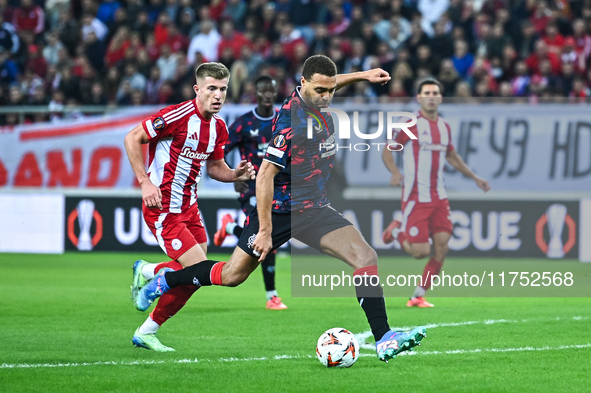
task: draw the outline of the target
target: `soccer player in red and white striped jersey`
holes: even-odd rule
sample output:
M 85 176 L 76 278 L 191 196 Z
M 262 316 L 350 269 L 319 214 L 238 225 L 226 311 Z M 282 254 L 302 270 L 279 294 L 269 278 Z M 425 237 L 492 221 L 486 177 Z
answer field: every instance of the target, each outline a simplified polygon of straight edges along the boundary
M 226 96 L 230 74 L 227 68 L 219 63 L 205 63 L 196 68 L 195 99 L 167 107 L 142 122 L 129 132 L 125 139 L 125 145 L 130 163 L 141 187 L 144 219 L 163 251 L 173 260 L 157 264 L 153 264 L 140 260 L 134 263 L 132 293 L 137 291 L 161 269 L 166 268 L 177 270 L 206 260 L 207 238 L 197 203 L 197 187 L 204 165 L 210 178 L 224 182 L 254 180 L 254 168 L 245 159 L 234 169 L 229 168 L 224 160 L 224 148 L 228 138 L 227 125 L 217 113 L 221 110 Z M 181 309 L 198 287 L 192 286 L 181 286 L 163 295 L 148 319 L 135 332 L 132 342 L 137 346 L 158 351 L 170 351 L 175 350 L 161 344 L 155 335 L 159 327 Z M 149 169 L 145 170 L 141 144 L 149 144 Z
M 383 233 L 384 243 L 390 243 L 397 239 L 404 250 L 415 258 L 420 259 L 431 256 L 424 269 L 421 285 L 417 286 L 406 306 L 427 307 L 434 307 L 424 299 L 425 292 L 431 287 L 431 278 L 439 274 L 448 250 L 448 245 L 453 229 L 444 178 L 444 168 L 446 161 L 457 170 L 473 180 L 486 193 L 490 188 L 489 183 L 475 174 L 459 156 L 452 143 L 450 125 L 438 115 L 438 108 L 442 101 L 441 86 L 438 81 L 430 77 L 419 83 L 417 99 L 421 108 L 417 116 L 417 123 L 409 129 L 417 139 L 412 139 L 404 132 L 398 133 L 391 142 L 403 146 L 404 177 L 400 172 L 389 149 L 384 149 L 382 155 L 383 160 L 391 174 L 390 185 L 402 187 L 402 207 L 403 221 L 393 220 Z M 429 243 L 429 237 L 433 243 L 433 252 Z

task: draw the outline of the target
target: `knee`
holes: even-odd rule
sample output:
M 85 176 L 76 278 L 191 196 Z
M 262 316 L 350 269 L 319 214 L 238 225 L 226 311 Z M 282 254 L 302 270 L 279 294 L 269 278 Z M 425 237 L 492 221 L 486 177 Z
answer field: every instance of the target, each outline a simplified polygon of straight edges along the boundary
M 378 261 L 378 257 L 376 252 L 372 247 L 366 246 L 355 255 L 355 259 L 353 262 L 355 267 L 357 268 L 370 266 L 377 265 Z

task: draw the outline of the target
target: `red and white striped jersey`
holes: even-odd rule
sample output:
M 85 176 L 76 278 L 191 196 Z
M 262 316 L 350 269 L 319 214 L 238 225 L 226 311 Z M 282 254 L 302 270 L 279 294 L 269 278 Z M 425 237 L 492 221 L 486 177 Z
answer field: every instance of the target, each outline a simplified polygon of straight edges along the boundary
M 402 198 L 404 202 L 411 200 L 423 203 L 436 201 L 448 198 L 444 181 L 444 168 L 446 160 L 446 154 L 454 150 L 451 138 L 451 130 L 449 124 L 440 117 L 435 121 L 430 121 L 419 112 L 417 114 L 417 124 L 409 129 L 419 139 L 410 139 L 406 133 L 400 132 L 395 136 L 394 141 L 403 145 L 404 185 Z
M 226 124 L 221 117 L 215 115 L 208 121 L 204 119 L 197 109 L 195 101 L 191 100 L 164 108 L 155 115 L 142 122 L 143 127 L 149 138 L 149 167 L 148 172 L 151 182 L 159 187 L 162 193 L 162 199 L 163 212 L 179 213 L 195 203 L 197 199 L 197 185 L 201 177 L 202 163 L 206 160 L 218 160 L 224 158 L 224 147 L 228 138 L 228 132 Z

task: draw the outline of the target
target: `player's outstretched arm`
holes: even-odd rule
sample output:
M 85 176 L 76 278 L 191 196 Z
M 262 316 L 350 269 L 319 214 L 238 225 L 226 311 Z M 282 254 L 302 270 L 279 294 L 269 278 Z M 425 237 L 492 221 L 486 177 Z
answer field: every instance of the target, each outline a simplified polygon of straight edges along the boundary
M 394 160 L 392 151 L 390 151 L 386 146 L 382 151 L 382 159 L 385 165 L 391 174 L 390 184 L 393 186 L 402 186 L 403 182 L 404 182 L 404 178 L 401 173 Z
M 453 150 L 446 155 L 447 160 L 454 168 L 473 180 L 484 192 L 489 192 L 490 188 L 488 181 L 477 176 L 468 166 L 457 152 L 458 151 Z
M 371 83 L 379 83 L 383 85 L 388 82 L 391 78 L 388 72 L 380 68 L 376 68 L 370 70 L 351 73 L 345 74 L 339 74 L 336 76 L 337 80 L 337 90 L 350 84 L 362 81 L 367 81 Z
M 259 259 L 262 262 L 266 257 L 272 247 L 272 209 L 274 189 L 274 179 L 281 168 L 271 162 L 264 160 L 261 165 L 257 178 L 256 187 L 257 209 L 259 220 L 259 230 L 253 244 L 253 250 L 260 254 Z
M 226 163 L 224 159 L 219 159 L 217 160 L 208 160 L 206 166 L 208 175 L 213 179 L 222 182 L 229 182 L 251 180 L 255 180 L 255 171 L 251 163 L 243 160 L 237 165 L 235 169 L 231 169 Z
M 129 161 L 139 183 L 141 188 L 142 198 L 145 204 L 149 208 L 157 208 L 162 209 L 162 196 L 160 188 L 156 186 L 151 182 L 144 166 L 144 160 L 141 145 L 150 142 L 141 124 L 133 128 L 124 138 L 124 144 Z

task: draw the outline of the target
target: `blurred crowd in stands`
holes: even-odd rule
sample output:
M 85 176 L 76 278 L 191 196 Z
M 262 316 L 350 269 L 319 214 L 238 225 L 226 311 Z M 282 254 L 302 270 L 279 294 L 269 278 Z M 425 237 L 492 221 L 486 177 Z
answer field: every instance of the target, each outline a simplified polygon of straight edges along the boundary
M 258 75 L 267 74 L 277 79 L 280 87 L 279 102 L 298 84 L 303 61 L 312 54 L 325 54 L 335 61 L 341 73 L 380 67 L 391 73 L 393 80 L 384 86 L 359 83 L 339 91 L 338 95 L 368 97 L 406 97 L 414 95 L 416 81 L 431 74 L 443 83 L 445 97 L 522 97 L 533 100 L 549 97 L 569 97 L 571 101 L 585 100 L 591 85 L 591 0 L 311 0 L 104 0 L 0 0 L 0 106 L 49 105 L 50 111 L 78 105 L 165 105 L 194 98 L 194 68 L 202 62 L 219 60 L 232 71 L 227 102 L 252 103 L 256 102 L 253 82 Z M 63 116 L 57 113 L 27 116 L 27 122 Z M 0 119 L 3 124 L 16 124 L 19 116 L 4 114 Z

